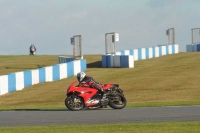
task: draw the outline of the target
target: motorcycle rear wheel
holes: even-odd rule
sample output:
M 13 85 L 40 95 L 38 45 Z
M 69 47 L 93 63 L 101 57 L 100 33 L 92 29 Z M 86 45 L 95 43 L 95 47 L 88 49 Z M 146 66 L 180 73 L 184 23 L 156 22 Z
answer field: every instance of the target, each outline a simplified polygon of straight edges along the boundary
M 125 107 L 127 102 L 126 98 L 120 94 L 118 94 L 116 95 L 120 98 L 116 99 L 109 99 L 109 103 L 108 104 L 111 108 L 116 109 L 121 109 Z
M 78 97 L 70 96 L 66 98 L 65 101 L 65 105 L 69 110 L 76 111 L 81 110 L 84 106 L 84 104 L 82 98 Z

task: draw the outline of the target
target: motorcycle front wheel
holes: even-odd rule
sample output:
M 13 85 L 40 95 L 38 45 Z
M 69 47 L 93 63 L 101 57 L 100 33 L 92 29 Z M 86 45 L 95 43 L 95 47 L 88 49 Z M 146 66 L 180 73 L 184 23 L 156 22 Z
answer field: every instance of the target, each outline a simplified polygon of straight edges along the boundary
M 121 109 L 125 107 L 127 102 L 126 98 L 122 95 L 121 94 L 117 94 L 117 96 L 118 98 L 109 99 L 109 103 L 108 104 L 111 108 L 116 109 Z
M 69 110 L 76 111 L 81 110 L 84 106 L 84 104 L 82 98 L 77 96 L 76 97 L 72 96 L 70 96 L 66 98 L 65 101 L 65 105 Z

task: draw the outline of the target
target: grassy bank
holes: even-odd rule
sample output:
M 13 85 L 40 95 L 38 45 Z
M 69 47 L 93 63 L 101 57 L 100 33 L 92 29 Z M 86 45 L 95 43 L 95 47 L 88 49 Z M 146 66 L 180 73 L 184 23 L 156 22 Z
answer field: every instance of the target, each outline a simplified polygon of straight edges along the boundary
M 129 68 L 101 68 L 101 55 L 85 55 L 84 57 L 87 61 L 87 69 L 86 74 L 93 76 L 95 79 L 101 83 L 118 83 L 123 90 L 128 101 L 127 107 L 156 106 L 168 106 L 191 105 L 200 105 L 200 88 L 199 90 L 200 82 L 199 83 L 200 75 L 198 74 L 200 71 L 200 53 L 180 53 L 178 54 L 165 56 L 148 60 L 142 60 L 134 62 L 135 68 L 127 69 Z M 0 97 L 0 110 L 25 109 L 42 109 L 46 110 L 51 109 L 67 109 L 64 105 L 65 93 L 66 89 L 70 83 L 76 79 L 76 77 L 71 77 L 58 81 L 38 84 L 26 88 L 21 91 L 14 92 L 4 95 Z M 0 56 L 0 75 L 12 72 L 20 71 L 26 69 L 34 69 L 40 67 L 48 66 L 53 64 L 57 64 L 57 56 L 39 56 Z

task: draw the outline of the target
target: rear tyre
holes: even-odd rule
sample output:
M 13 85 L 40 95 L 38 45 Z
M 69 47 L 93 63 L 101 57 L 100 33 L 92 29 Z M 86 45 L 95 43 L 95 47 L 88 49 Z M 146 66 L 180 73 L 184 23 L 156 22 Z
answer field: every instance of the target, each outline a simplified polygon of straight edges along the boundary
M 111 108 L 116 109 L 121 109 L 125 107 L 127 102 L 126 98 L 123 96 L 119 94 L 117 94 L 118 98 L 109 99 L 109 103 L 108 104 Z
M 69 110 L 76 111 L 81 110 L 84 106 L 84 104 L 82 99 L 83 98 L 79 97 L 70 96 L 66 98 L 65 101 L 65 105 Z

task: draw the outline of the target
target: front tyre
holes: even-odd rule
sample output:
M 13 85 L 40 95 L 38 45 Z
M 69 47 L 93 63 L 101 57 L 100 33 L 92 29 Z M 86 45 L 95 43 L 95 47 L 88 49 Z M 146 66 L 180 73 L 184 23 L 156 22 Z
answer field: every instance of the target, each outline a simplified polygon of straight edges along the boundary
M 68 97 L 65 99 L 65 105 L 69 110 L 76 111 L 81 110 L 84 106 L 84 104 L 82 98 L 77 96 L 75 98 L 73 95 Z
M 117 97 L 119 98 L 113 98 L 109 99 L 109 103 L 108 104 L 111 108 L 116 109 L 121 109 L 125 107 L 127 102 L 126 98 L 120 94 L 117 94 Z

